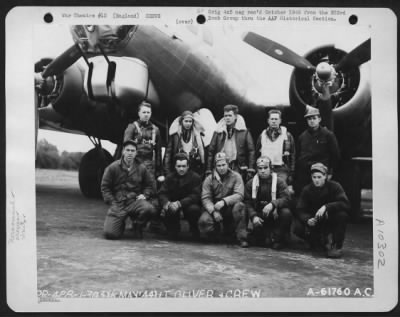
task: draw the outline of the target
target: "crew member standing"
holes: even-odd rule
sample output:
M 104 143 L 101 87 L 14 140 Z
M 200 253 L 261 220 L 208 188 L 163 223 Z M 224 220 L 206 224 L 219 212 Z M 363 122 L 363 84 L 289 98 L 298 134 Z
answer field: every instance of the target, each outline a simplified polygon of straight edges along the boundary
M 331 178 L 340 158 L 340 154 L 337 140 L 334 134 L 326 128 L 320 126 L 321 118 L 319 110 L 309 106 L 304 117 L 306 118 L 308 127 L 298 138 L 296 153 L 297 153 L 297 159 L 295 171 L 295 192 L 298 197 L 302 190 L 310 181 L 310 175 L 309 173 L 311 165 L 318 162 L 322 163 L 328 167 L 328 179 L 332 179 Z
M 229 164 L 229 168 L 241 174 L 244 180 L 255 175 L 254 163 L 255 165 L 255 152 L 254 143 L 251 134 L 247 129 L 243 117 L 238 114 L 238 107 L 235 105 L 226 105 L 224 108 L 224 118 L 219 121 L 216 132 L 215 131 L 209 146 L 206 173 L 207 175 L 211 174 L 214 167 L 214 160 L 216 153 L 221 152 L 225 153 Z
M 164 163 L 164 168 L 167 175 L 175 170 L 174 161 L 175 163 L 175 156 L 179 153 L 187 153 L 189 160 L 190 168 L 201 176 L 204 174 L 205 157 L 203 141 L 201 135 L 204 129 L 198 121 L 194 117 L 193 113 L 189 111 L 184 111 L 180 117 L 174 120 L 170 128 L 170 138 L 165 152 Z
M 158 182 L 162 182 L 165 178 L 163 174 L 161 144 L 161 140 L 159 128 L 150 121 L 152 113 L 151 103 L 143 102 L 139 105 L 138 112 L 139 119 L 129 124 L 126 129 L 124 135 L 124 141 L 129 140 L 134 140 L 137 144 L 137 159 L 144 164 L 154 179 L 157 179 Z
M 270 158 L 273 171 L 283 180 L 289 185 L 289 190 L 292 191 L 292 185 L 295 167 L 295 143 L 292 134 L 288 131 L 286 127 L 281 125 L 281 111 L 273 109 L 268 112 L 268 125 L 267 129 L 263 130 L 257 141 L 256 148 L 256 157 L 265 156 Z

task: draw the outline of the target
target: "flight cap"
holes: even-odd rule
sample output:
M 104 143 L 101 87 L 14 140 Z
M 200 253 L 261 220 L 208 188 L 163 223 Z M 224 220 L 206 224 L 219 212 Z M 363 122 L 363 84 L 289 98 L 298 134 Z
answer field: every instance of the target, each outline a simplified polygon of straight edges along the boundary
M 217 161 L 226 160 L 224 161 L 228 162 L 226 154 L 224 152 L 220 152 L 216 154 L 215 157 L 215 163 L 219 162 Z
M 312 116 L 320 116 L 320 112 L 317 108 L 311 107 L 307 107 L 306 114 L 305 112 L 304 118 L 306 118 Z
M 326 166 L 324 164 L 320 163 L 316 163 L 311 166 L 311 173 L 316 172 L 320 172 L 325 175 L 326 175 L 328 170 Z

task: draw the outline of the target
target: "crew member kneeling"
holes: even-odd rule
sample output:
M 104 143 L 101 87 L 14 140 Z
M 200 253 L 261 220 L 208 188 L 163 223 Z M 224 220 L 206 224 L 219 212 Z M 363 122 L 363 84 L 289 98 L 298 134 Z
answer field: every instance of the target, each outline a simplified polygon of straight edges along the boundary
M 201 184 L 202 184 L 200 176 L 189 168 L 189 156 L 184 153 L 177 153 L 174 158 L 175 164 L 175 171 L 169 174 L 159 190 L 159 200 L 162 207 L 161 216 L 164 220 L 165 225 L 168 233 L 171 238 L 177 238 L 180 231 L 180 222 L 181 216 L 189 222 L 190 230 L 195 239 L 199 239 L 198 220 L 201 214 L 201 202 L 200 198 L 201 192 Z
M 292 216 L 288 207 L 290 198 L 289 190 L 285 182 L 274 173 L 271 172 L 271 161 L 267 156 L 262 156 L 256 160 L 257 173 L 252 179 L 248 181 L 245 187 L 245 202 L 249 218 L 252 222 L 253 228 L 252 234 L 256 244 L 262 244 L 263 241 L 266 247 L 271 247 L 274 249 L 281 249 L 285 247 L 286 243 L 286 236 L 289 234 Z
M 212 174 L 208 175 L 203 183 L 202 192 L 202 203 L 205 210 L 202 214 L 199 220 L 199 228 L 201 233 L 206 234 L 210 240 L 217 240 L 222 224 L 224 229 L 224 233 L 229 240 L 233 239 L 235 234 L 237 239 L 242 247 L 248 247 L 247 240 L 245 209 L 244 203 L 242 202 L 244 194 L 244 186 L 242 178 L 239 173 L 229 169 L 227 156 L 224 152 L 220 152 L 215 155 L 215 169 Z
M 303 190 L 297 203 L 296 214 L 298 218 L 293 232 L 310 243 L 311 248 L 316 249 L 324 248 L 327 252 L 327 257 L 337 258 L 342 255 L 342 248 L 345 236 L 346 226 L 348 217 L 347 213 L 350 207 L 348 199 L 341 185 L 334 181 L 327 180 L 327 167 L 321 163 L 316 163 L 311 166 L 311 173 L 312 183 L 306 186 Z
M 110 164 L 106 169 L 104 173 L 101 185 L 101 189 L 104 201 L 111 206 L 108 210 L 104 225 L 104 234 L 107 239 L 119 239 L 123 234 L 125 227 L 125 221 L 128 216 L 132 219 L 137 236 L 142 238 L 142 229 L 151 218 L 156 214 L 156 210 L 152 204 L 146 200 L 152 195 L 153 182 L 151 176 L 144 165 L 135 160 L 137 152 L 137 144 L 132 140 L 128 140 L 123 143 L 123 151 L 121 159 Z

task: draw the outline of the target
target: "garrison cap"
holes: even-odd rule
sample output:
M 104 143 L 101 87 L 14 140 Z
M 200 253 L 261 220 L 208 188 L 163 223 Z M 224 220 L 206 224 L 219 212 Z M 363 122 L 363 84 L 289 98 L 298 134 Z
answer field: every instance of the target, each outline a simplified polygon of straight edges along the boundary
M 215 160 L 214 158 L 215 163 L 216 163 L 221 160 L 226 160 L 224 161 L 228 162 L 228 160 L 225 153 L 223 152 L 218 152 L 215 156 Z
M 306 114 L 305 112 L 304 118 L 306 118 L 312 116 L 320 116 L 320 112 L 317 108 L 311 107 L 307 107 Z
M 258 158 L 256 162 L 256 166 L 259 167 L 266 166 L 270 166 L 271 161 L 269 157 L 265 156 L 262 156 Z
M 325 175 L 326 175 L 328 170 L 326 166 L 324 164 L 320 163 L 316 163 L 311 166 L 311 173 L 316 172 L 320 172 Z

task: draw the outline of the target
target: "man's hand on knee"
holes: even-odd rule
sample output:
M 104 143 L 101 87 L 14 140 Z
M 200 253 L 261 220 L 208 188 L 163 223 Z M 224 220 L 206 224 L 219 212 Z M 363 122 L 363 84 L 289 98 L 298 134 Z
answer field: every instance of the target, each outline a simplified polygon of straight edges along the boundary
M 226 207 L 224 206 L 226 205 L 224 200 L 222 200 L 218 201 L 214 206 L 214 208 L 216 211 L 220 211 L 222 208 Z
M 253 225 L 256 227 L 262 226 L 264 221 L 262 220 L 263 219 L 257 216 L 256 215 L 253 219 Z
M 214 211 L 212 214 L 214 218 L 214 219 L 216 222 L 220 222 L 224 219 L 223 218 L 220 212 L 218 211 Z
M 313 227 L 317 224 L 317 220 L 314 218 L 309 218 L 307 222 L 308 226 Z

